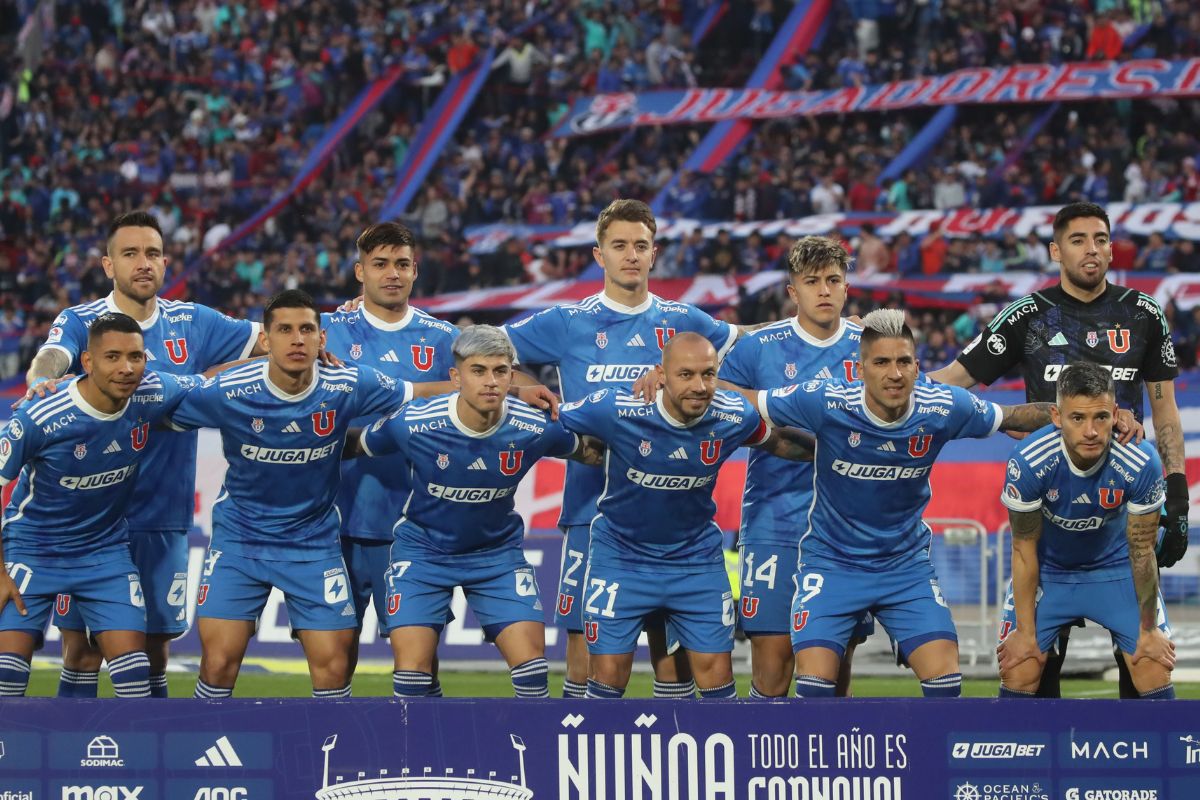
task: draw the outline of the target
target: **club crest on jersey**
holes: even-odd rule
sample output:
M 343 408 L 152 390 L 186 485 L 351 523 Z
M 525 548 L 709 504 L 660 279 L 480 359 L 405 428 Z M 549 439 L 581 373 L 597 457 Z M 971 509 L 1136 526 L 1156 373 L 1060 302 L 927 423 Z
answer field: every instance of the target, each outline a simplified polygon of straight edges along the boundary
M 927 455 L 930 448 L 932 435 L 924 434 L 926 435 L 910 436 L 908 442 L 908 452 L 911 457 L 918 458 Z
M 1110 349 L 1115 353 L 1124 353 L 1129 351 L 1130 347 L 1130 333 L 1129 329 L 1108 329 L 1106 332 Z
M 436 460 L 436 463 L 439 468 L 444 470 L 444 469 L 448 468 L 450 462 L 448 454 L 444 453 L 439 453 Z
M 319 436 L 327 436 L 334 431 L 336 410 L 317 411 L 311 414 L 314 432 Z
M 639 453 L 644 457 L 648 456 L 651 452 L 652 446 L 650 440 L 641 440 L 638 449 Z
M 163 343 L 170 361 L 175 364 L 180 365 L 184 364 L 188 359 L 188 355 L 187 340 L 182 338 L 166 339 Z
M 361 343 L 353 343 L 351 346 L 349 351 L 351 358 L 356 359 L 356 360 L 361 358 L 363 350 Z
M 565 593 L 560 593 L 558 597 L 557 609 L 559 615 L 565 616 L 569 615 L 572 607 L 574 598 L 570 595 Z
M 412 345 L 410 349 L 412 354 L 413 363 L 416 368 L 421 371 L 429 371 L 433 363 L 434 351 L 434 347 L 422 345 Z
M 503 475 L 510 476 L 516 474 L 520 471 L 523 457 L 523 450 L 507 450 L 499 453 L 500 470 Z
M 861 442 L 861 435 L 859 431 L 854 431 L 849 434 L 848 439 L 848 444 L 852 447 L 858 447 Z
M 1086 338 L 1086 342 L 1089 347 L 1094 347 L 1099 343 L 1099 339 L 1098 335 L 1096 331 L 1088 331 Z
M 853 382 L 859 380 L 860 378 L 857 361 L 851 360 L 843 360 L 843 364 L 845 379 L 849 382 Z
M 1059 496 L 1059 491 L 1056 489 L 1049 489 L 1046 494 L 1047 499 L 1053 502 L 1057 500 Z
M 131 443 L 134 451 L 139 451 L 143 449 L 148 439 L 148 435 L 149 423 L 144 423 L 131 429 Z
M 742 597 L 741 602 L 741 613 L 743 617 L 748 619 L 756 616 L 759 604 L 759 598 L 755 597 Z
M 87 451 L 87 447 L 85 443 L 80 443 L 75 445 L 74 451 L 74 455 L 77 459 L 81 460 L 86 457 Z
M 252 430 L 256 433 L 261 433 L 264 429 L 265 426 L 262 418 L 253 418 L 251 425 Z
M 197 597 L 197 605 L 202 605 L 206 602 L 209 586 L 206 582 L 199 586 Z
M 598 641 L 598 622 L 588 622 L 586 620 L 584 624 L 586 641 L 593 644 Z
M 608 342 L 607 333 L 604 331 L 600 331 L 596 333 L 595 340 L 596 347 L 603 349 L 607 347 Z
M 69 613 L 71 604 L 71 595 L 67 594 L 57 594 L 56 599 L 55 610 L 61 616 L 65 616 Z
M 387 605 L 388 614 L 394 615 L 399 611 L 401 604 L 402 594 L 389 594 Z
M 798 372 L 795 362 L 788 362 L 785 366 L 784 371 L 785 377 L 790 380 L 795 378 Z
M 1123 499 L 1124 489 L 1115 489 L 1104 487 L 1099 488 L 1099 505 L 1104 508 L 1109 509 L 1114 509 L 1119 507 Z
M 714 439 L 712 440 L 702 440 L 700 443 L 700 458 L 702 463 L 706 465 L 713 465 L 719 460 L 723 439 Z
M 660 327 L 655 328 L 657 342 L 660 349 L 664 348 L 667 341 L 676 334 L 676 329 L 672 327 L 664 328 Z
M 809 616 L 809 611 L 805 610 L 793 614 L 793 623 L 792 625 L 793 631 L 799 632 L 806 626 Z

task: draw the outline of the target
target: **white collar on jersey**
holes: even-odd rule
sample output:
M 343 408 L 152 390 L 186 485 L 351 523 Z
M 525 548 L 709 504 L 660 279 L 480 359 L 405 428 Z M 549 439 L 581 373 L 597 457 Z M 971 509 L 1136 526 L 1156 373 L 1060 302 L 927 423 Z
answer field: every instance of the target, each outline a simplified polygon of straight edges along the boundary
M 393 322 L 387 322 L 374 315 L 369 312 L 364 303 L 359 309 L 365 321 L 374 328 L 383 331 L 392 332 L 400 330 L 406 327 L 414 316 L 414 310 L 411 305 L 407 305 L 405 314 L 399 321 Z
M 880 418 L 873 413 L 867 405 L 866 396 L 866 389 L 864 385 L 861 406 L 867 419 L 877 427 L 884 429 L 891 429 L 900 427 L 907 422 L 914 412 L 916 404 L 914 395 L 910 395 L 909 400 L 908 408 L 905 414 L 900 418 L 893 422 L 888 422 Z
M 151 329 L 158 322 L 161 308 L 161 304 L 156 296 L 154 312 L 145 320 L 139 321 L 139 325 L 143 331 Z M 105 304 L 108 311 L 114 313 L 124 313 L 117 305 L 115 301 L 114 293 L 110 292 L 104 299 Z
M 313 376 L 307 388 L 298 394 L 289 394 L 272 382 L 269 377 L 269 362 L 263 362 L 262 367 L 262 377 L 267 390 L 275 397 L 285 402 L 294 403 L 305 399 L 314 392 L 320 380 L 319 365 L 315 362 L 312 368 Z
M 650 308 L 655 298 L 653 294 L 649 293 L 644 301 L 636 306 L 628 306 L 621 304 L 609 297 L 602 291 L 599 295 L 600 302 L 608 308 L 619 313 L 631 315 L 643 313 Z
M 1108 460 L 1109 453 L 1111 452 L 1111 445 L 1097 461 L 1094 465 L 1086 470 L 1081 470 L 1074 464 L 1066 447 L 1065 438 L 1060 437 L 1060 448 L 1067 465 L 1070 470 L 1075 476 L 1082 477 L 1090 477 L 1096 474 L 1104 465 Z
M 125 414 L 130 401 L 128 400 L 114 413 L 108 414 L 100 411 L 90 404 L 82 395 L 77 386 L 79 379 L 78 377 L 69 384 L 67 392 L 78 408 L 91 417 L 101 421 L 113 421 L 119 419 Z
M 690 422 L 686 423 L 677 419 L 667 410 L 663 401 L 663 389 L 659 388 L 655 402 L 658 410 L 662 417 L 673 427 L 683 429 L 694 427 L 702 421 L 707 413 L 707 408 L 705 413 Z
M 846 330 L 846 320 L 843 318 L 839 319 L 839 323 L 837 329 L 829 338 L 823 339 L 818 339 L 803 329 L 800 325 L 796 317 L 791 317 L 789 320 L 794 331 L 799 338 L 807 344 L 815 347 L 826 348 L 838 343 L 842 338 Z
M 507 418 L 508 410 L 507 398 L 502 401 L 501 413 L 496 424 L 488 430 L 481 432 L 472 429 L 463 422 L 458 413 L 457 404 L 461 392 L 455 392 L 449 396 L 448 412 L 450 419 L 455 428 L 468 437 L 480 439 L 486 438 L 496 433 Z

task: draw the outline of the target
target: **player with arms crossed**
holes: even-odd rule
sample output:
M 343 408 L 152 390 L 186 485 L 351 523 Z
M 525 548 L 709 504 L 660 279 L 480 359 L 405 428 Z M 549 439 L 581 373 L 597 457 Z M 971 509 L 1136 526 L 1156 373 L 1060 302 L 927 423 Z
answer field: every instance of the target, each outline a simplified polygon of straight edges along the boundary
M 150 366 L 155 372 L 189 375 L 257 353 L 258 324 L 234 319 L 200 304 L 159 299 L 167 264 L 159 222 L 150 213 L 137 211 L 117 216 L 110 227 L 102 267 L 113 282 L 113 292 L 103 299 L 65 309 L 55 321 L 48 337 L 31 364 L 27 377 L 33 396 L 40 384 L 80 370 L 82 356 L 88 346 L 88 329 L 101 314 L 123 312 L 139 322 Z M 140 572 L 146 605 L 148 653 L 151 665 L 151 693 L 158 698 L 167 696 L 166 668 L 171 640 L 187 631 L 187 533 L 192 526 L 196 463 L 197 435 L 193 432 L 162 431 L 150 439 L 128 511 L 129 535 L 134 562 Z M 101 655 L 89 645 L 82 617 L 67 598 L 63 602 L 66 614 L 55 613 L 55 623 L 63 632 L 63 666 L 58 696 L 95 697 Z
M 1000 697 L 1035 697 L 1045 660 L 1062 627 L 1081 617 L 1102 625 L 1114 635 L 1141 698 L 1174 699 L 1171 672 L 1176 660 L 1161 596 L 1154 552 L 1164 496 L 1161 461 L 1151 444 L 1126 445 L 1112 439 L 1116 407 L 1112 374 L 1096 364 L 1080 361 L 1062 369 L 1057 382 L 1057 404 L 1052 411 L 1054 425 L 1038 431 L 1016 446 L 1008 464 L 1006 485 L 1001 495 L 1012 526 L 1012 578 L 1002 620 L 998 651 L 1001 676 Z
M 925 696 L 957 697 L 961 691 L 956 630 L 929 558 L 930 530 L 920 517 L 931 496 L 929 474 L 942 447 L 953 438 L 983 438 L 999 430 L 1034 430 L 1049 422 L 1049 404 L 999 407 L 956 387 L 916 385 L 918 369 L 913 336 L 900 310 L 877 310 L 864 317 L 859 366 L 862 382 L 814 381 L 755 394 L 757 408 L 770 423 L 792 425 L 815 432 L 814 497 L 801 540 L 790 636 L 796 655 L 797 694 L 803 697 L 831 697 L 848 640 L 864 612 L 871 612 L 896 642 L 899 652 L 916 673 Z
M 503 329 L 514 344 L 520 363 L 556 365 L 564 401 L 578 401 L 603 388 L 626 388 L 658 362 L 664 345 L 673 335 L 694 331 L 710 341 L 721 359 L 736 339 L 740 330 L 713 318 L 693 305 L 665 301 L 648 292 L 648 276 L 654 264 L 656 221 L 648 206 L 638 200 L 614 200 L 597 218 L 594 257 L 605 273 L 603 291 L 576 304 L 553 307 Z M 565 532 L 555 620 L 568 631 L 567 672 L 563 697 L 582 697 L 586 688 L 588 651 L 584 638 L 581 612 L 583 579 L 587 570 L 588 532 L 603 485 L 603 471 L 579 462 L 568 463 L 559 525 Z M 654 694 L 658 697 L 692 697 L 695 690 L 685 659 L 668 657 L 664 629 L 653 623 L 648 630 L 655 675 Z
M 447 618 L 454 587 L 461 586 L 489 641 L 494 641 L 509 666 L 514 690 L 517 697 L 548 697 L 543 611 L 534 572 L 523 555 L 524 522 L 514 509 L 514 494 L 521 479 L 542 456 L 584 457 L 583 440 L 523 401 L 506 399 L 512 380 L 513 346 L 498 328 L 479 324 L 468 329 L 454 342 L 453 394 L 409 404 L 349 440 L 347 455 L 360 451 L 375 458 L 400 453 L 411 472 L 395 533 L 387 579 L 387 624 L 394 653 L 393 694 L 397 697 L 420 697 L 429 694 L 439 635 Z M 593 463 L 599 463 L 599 450 L 587 449 Z
M 664 346 L 662 363 L 656 367 L 663 389 L 649 406 L 631 394 L 605 389 L 561 408 L 561 420 L 568 429 L 599 438 L 608 445 L 604 465 L 605 485 L 591 529 L 589 563 L 584 587 L 583 626 L 591 657 L 587 697 L 621 698 L 630 676 L 637 639 L 647 619 L 665 616 L 684 648 L 702 698 L 736 698 L 731 658 L 736 611 L 724 565 L 721 531 L 712 520 L 716 510 L 712 493 L 721 464 L 742 444 L 763 448 L 790 458 L 812 458 L 811 438 L 792 430 L 770 430 L 746 399 L 733 392 L 717 390 L 718 355 L 710 342 L 696 333 L 678 333 Z
M 1185 471 L 1183 432 L 1173 382 L 1179 371 L 1165 316 L 1156 301 L 1147 295 L 1108 283 L 1106 275 L 1112 257 L 1110 220 L 1101 206 L 1083 202 L 1066 205 L 1055 216 L 1049 257 L 1060 265 L 1060 285 L 1021 298 L 1004 309 L 952 364 L 929 374 L 931 380 L 969 388 L 980 382 L 990 384 L 1020 364 L 1025 380 L 1027 401 L 1054 402 L 1057 377 L 1066 364 L 1082 360 L 1100 364 L 1112 372 L 1119 409 L 1117 427 L 1127 432 L 1122 439 L 1128 443 L 1135 420 L 1142 420 L 1142 384 L 1148 393 L 1159 454 L 1166 470 L 1165 534 L 1157 560 L 1161 567 L 1171 567 L 1184 555 L 1188 542 L 1189 491 Z M 1070 633 L 1067 626 L 1050 656 L 1039 689 L 1039 697 L 1060 697 L 1058 678 Z M 1121 697 L 1139 697 L 1128 676 L 1123 656 L 1114 652 L 1121 675 Z
M 135 481 L 153 440 L 163 432 L 150 430 L 161 417 L 172 410 L 197 382 L 193 376 L 175 376 L 146 371 L 145 343 L 139 323 L 122 313 L 107 313 L 92 319 L 81 361 L 85 375 L 70 382 L 64 391 L 20 407 L 0 434 L 0 486 L 19 479 L 3 518 L 2 553 L 5 569 L 0 575 L 0 696 L 24 696 L 30 675 L 30 663 L 58 595 L 69 595 L 108 663 L 116 697 L 150 697 L 150 662 L 145 651 L 146 612 L 141 581 L 131 557 L 127 511 L 136 500 Z
M 459 329 L 410 306 L 409 299 L 418 271 L 416 240 L 409 229 L 392 221 L 368 226 L 357 240 L 358 258 L 354 266 L 356 278 L 363 284 L 362 304 L 354 310 L 321 315 L 329 351 L 347 363 L 367 364 L 393 379 L 411 381 L 445 381 L 454 362 L 451 349 Z M 385 457 L 343 461 L 337 505 L 341 519 L 341 542 L 360 631 L 367 608 L 372 602 L 381 633 L 387 635 L 386 577 L 395 521 L 401 517 L 408 494 L 409 463 L 399 451 Z M 367 427 L 380 417 L 370 416 L 353 420 L 354 427 Z M 358 637 L 352 642 L 351 674 L 357 661 Z M 435 679 L 434 693 L 441 693 Z
M 785 461 L 759 448 L 750 454 L 743 497 L 739 548 L 741 559 L 741 624 L 751 642 L 753 676 L 750 697 L 785 697 L 792 682 L 794 658 L 790 640 L 791 604 L 798 543 L 804 519 L 812 502 L 812 463 Z M 841 245 L 827 237 L 809 236 L 796 241 L 789 253 L 788 295 L 797 306 L 797 317 L 774 323 L 741 338 L 721 365 L 719 385 L 725 388 L 774 389 L 808 379 L 843 378 L 856 381 L 861 327 L 840 317 L 846 298 L 849 255 Z M 848 691 L 851 654 L 855 640 L 870 634 L 871 624 L 866 622 L 850 641 L 839 680 L 839 695 Z

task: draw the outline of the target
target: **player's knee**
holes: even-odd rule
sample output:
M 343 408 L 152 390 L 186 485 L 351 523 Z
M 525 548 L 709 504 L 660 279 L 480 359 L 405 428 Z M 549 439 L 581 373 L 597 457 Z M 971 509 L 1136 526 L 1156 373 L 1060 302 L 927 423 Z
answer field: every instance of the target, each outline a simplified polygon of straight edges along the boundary
M 80 672 L 99 672 L 104 658 L 99 651 L 88 643 L 86 634 L 75 632 L 73 636 L 63 635 L 62 658 L 64 668 Z

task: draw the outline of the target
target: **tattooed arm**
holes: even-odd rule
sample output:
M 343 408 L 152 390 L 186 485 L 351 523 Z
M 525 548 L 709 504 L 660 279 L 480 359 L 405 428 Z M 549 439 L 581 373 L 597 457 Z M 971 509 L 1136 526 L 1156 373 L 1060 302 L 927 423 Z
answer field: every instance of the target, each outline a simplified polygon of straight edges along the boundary
M 1139 610 L 1139 639 L 1131 662 L 1135 665 L 1144 658 L 1149 658 L 1160 663 L 1169 670 L 1174 668 L 1174 645 L 1157 626 L 1159 579 L 1155 550 L 1159 518 L 1159 510 L 1144 514 L 1128 514 L 1127 537 L 1135 591 Z
M 1149 395 L 1158 451 L 1166 473 L 1166 483 L 1165 522 L 1166 534 L 1158 556 L 1158 565 L 1165 568 L 1172 566 L 1181 559 L 1187 550 L 1189 524 L 1190 492 L 1185 471 L 1185 454 L 1180 415 L 1176 401 L 1173 381 L 1166 380 L 1145 384 Z
M 1051 423 L 1050 410 L 1054 404 L 1048 403 L 1027 403 L 1022 405 L 1008 406 L 1001 406 L 1003 416 L 999 430 L 1029 432 L 1035 431 Z
M 1027 660 L 1032 659 L 1043 661 L 1045 657 L 1038 646 L 1036 620 L 1036 597 L 1039 585 L 1040 569 L 1038 560 L 1037 547 L 1042 530 L 1042 514 L 1040 508 L 1026 512 L 1009 511 L 1010 526 L 1012 531 L 1012 593 L 1016 619 L 1016 629 L 1008 633 L 998 649 L 1000 667 L 1002 675 Z
M 814 457 L 816 444 L 815 437 L 811 434 L 792 427 L 773 428 L 770 436 L 760 444 L 754 446 L 781 458 L 796 461 L 812 461 Z

